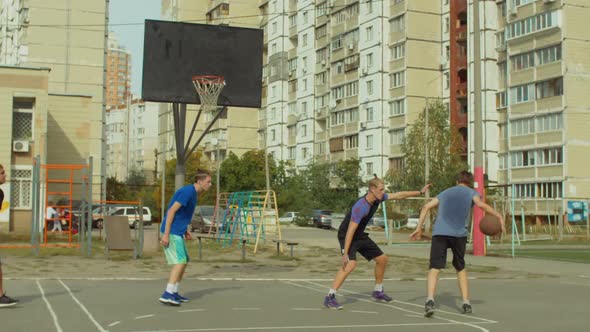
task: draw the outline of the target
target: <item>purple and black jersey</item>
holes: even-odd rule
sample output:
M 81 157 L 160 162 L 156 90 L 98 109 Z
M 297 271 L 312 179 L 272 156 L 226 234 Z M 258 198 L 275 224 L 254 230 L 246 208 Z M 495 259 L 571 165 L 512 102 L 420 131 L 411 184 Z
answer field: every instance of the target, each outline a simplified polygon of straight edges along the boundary
M 366 199 L 366 195 L 358 199 L 355 203 L 351 209 L 347 214 L 341 224 L 338 231 L 338 238 L 344 238 L 348 229 L 349 224 L 351 221 L 356 223 L 359 225 L 356 231 L 353 239 L 360 239 L 365 235 L 364 231 L 369 221 L 370 221 L 382 202 L 388 199 L 387 193 L 383 195 L 383 200 L 376 200 L 371 206 Z

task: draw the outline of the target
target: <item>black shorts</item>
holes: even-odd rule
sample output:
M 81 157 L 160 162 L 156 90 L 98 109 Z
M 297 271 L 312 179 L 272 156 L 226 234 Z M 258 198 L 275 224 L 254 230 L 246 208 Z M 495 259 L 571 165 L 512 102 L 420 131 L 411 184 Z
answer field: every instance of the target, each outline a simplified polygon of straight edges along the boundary
M 465 262 L 464 258 L 466 249 L 467 237 L 458 237 L 438 235 L 432 237 L 429 269 L 444 269 L 446 265 L 447 255 L 447 249 L 450 248 L 453 253 L 453 259 L 452 263 L 457 272 L 462 271 L 465 267 Z
M 353 239 L 349 251 L 348 256 L 350 260 L 356 260 L 356 253 L 359 252 L 363 257 L 369 261 L 379 256 L 383 255 L 383 253 L 376 243 L 367 236 L 359 239 Z M 340 243 L 341 252 L 344 254 L 345 237 L 338 237 L 339 245 Z

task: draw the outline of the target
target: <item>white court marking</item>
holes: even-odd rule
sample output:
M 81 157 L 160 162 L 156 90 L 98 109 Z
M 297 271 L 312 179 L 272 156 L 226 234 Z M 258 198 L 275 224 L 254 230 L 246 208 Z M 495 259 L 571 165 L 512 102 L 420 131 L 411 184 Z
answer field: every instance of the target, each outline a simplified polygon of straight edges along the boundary
M 427 326 L 440 326 L 459 325 L 463 325 L 467 323 L 455 322 L 457 323 L 449 322 L 433 322 L 429 323 L 400 323 L 384 324 L 362 325 L 336 325 L 324 326 L 320 325 L 300 326 L 273 326 L 251 327 L 223 328 L 208 328 L 186 329 L 160 330 L 141 330 L 129 331 L 132 332 L 191 332 L 214 331 L 248 331 L 252 330 L 256 331 L 265 330 L 289 330 L 298 329 L 302 330 L 315 329 L 342 329 L 365 328 L 395 327 L 416 326 L 424 327 Z M 479 325 L 486 322 L 478 323 Z
M 378 314 L 378 312 L 370 311 L 366 311 L 354 310 L 350 310 L 350 312 L 356 313 L 371 314 Z
M 121 323 L 119 322 L 121 321 L 114 321 L 116 322 L 113 322 L 107 326 L 111 327 L 115 326 Z
M 71 291 L 69 287 L 61 280 L 57 279 L 67 291 L 72 298 L 80 307 L 86 314 L 91 321 L 97 328 L 100 332 L 109 332 L 103 328 L 94 318 L 93 316 L 88 310 L 74 295 Z
M 586 279 L 590 279 L 590 276 L 581 275 L 578 277 Z
M 488 332 L 490 331 L 480 326 L 475 325 L 471 323 L 463 322 L 456 321 L 451 319 L 434 316 L 435 319 L 443 320 L 456 325 L 462 325 L 472 327 L 477 329 L 483 332 Z M 354 298 L 357 300 L 363 301 L 369 303 L 386 306 L 389 307 L 412 314 L 420 314 L 420 313 L 403 308 L 381 302 L 378 303 L 373 301 L 361 298 Z M 326 289 L 319 289 L 297 284 L 290 282 L 285 282 L 296 286 L 324 293 Z M 364 296 L 368 296 L 365 294 L 342 290 L 348 293 Z M 320 284 L 313 282 L 308 282 L 310 284 L 324 288 L 324 286 Z M 394 301 L 399 303 L 410 304 L 409 302 Z M 476 317 L 472 318 L 480 319 Z M 420 325 L 419 323 L 415 325 Z
M 185 310 L 180 310 L 177 312 L 201 312 L 207 310 L 205 309 L 189 309 Z
M 147 318 L 155 316 L 154 314 L 147 314 L 149 315 L 144 315 L 135 317 L 136 320 L 141 319 Z
M 245 311 L 252 310 L 256 311 L 254 310 L 261 310 L 261 308 L 246 308 L 242 307 L 244 308 L 232 308 L 232 310 L 240 310 Z
M 323 309 L 317 308 L 292 308 L 292 310 L 299 311 L 320 311 Z
M 39 280 L 36 280 L 37 285 L 39 289 L 43 299 L 49 311 L 52 318 L 57 331 L 61 332 L 64 330 L 62 330 L 57 317 L 50 303 L 46 297 L 43 289 L 40 284 Z

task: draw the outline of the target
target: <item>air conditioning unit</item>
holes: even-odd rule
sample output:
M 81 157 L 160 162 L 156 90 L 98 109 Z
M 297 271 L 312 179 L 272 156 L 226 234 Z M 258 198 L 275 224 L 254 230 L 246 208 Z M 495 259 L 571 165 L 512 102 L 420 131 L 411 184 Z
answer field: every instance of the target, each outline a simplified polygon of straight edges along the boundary
M 29 152 L 29 141 L 23 140 L 17 140 L 13 141 L 13 152 Z
M 354 44 L 349 44 L 348 47 L 348 49 L 352 51 L 353 49 L 354 51 Z
M 303 69 L 302 67 L 302 73 L 306 73 L 307 71 L 308 70 L 304 67 Z
M 362 129 L 366 129 L 366 122 L 360 122 L 360 128 Z
M 326 66 L 326 60 L 322 60 L 321 63 L 322 66 Z
M 368 68 L 364 67 L 361 71 L 363 75 L 367 75 L 368 73 Z
M 516 8 L 509 8 L 508 10 L 508 14 L 512 16 L 513 16 L 517 15 L 517 11 Z

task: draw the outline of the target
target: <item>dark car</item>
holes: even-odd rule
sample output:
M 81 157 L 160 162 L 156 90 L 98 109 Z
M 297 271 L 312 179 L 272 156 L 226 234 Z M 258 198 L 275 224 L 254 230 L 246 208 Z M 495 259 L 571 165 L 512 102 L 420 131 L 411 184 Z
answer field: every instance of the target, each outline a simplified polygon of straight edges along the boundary
M 216 231 L 221 228 L 222 220 L 223 216 L 222 211 L 218 215 L 215 221 L 215 225 L 212 224 L 215 208 L 214 206 L 206 205 L 196 207 L 193 217 L 191 221 L 191 232 L 197 231 L 203 233 L 208 233 L 210 229 L 212 233 L 218 232 Z
M 319 228 L 331 229 L 332 223 L 332 212 L 331 210 L 327 210 L 315 209 L 316 210 L 312 210 L 312 218 L 313 226 Z

